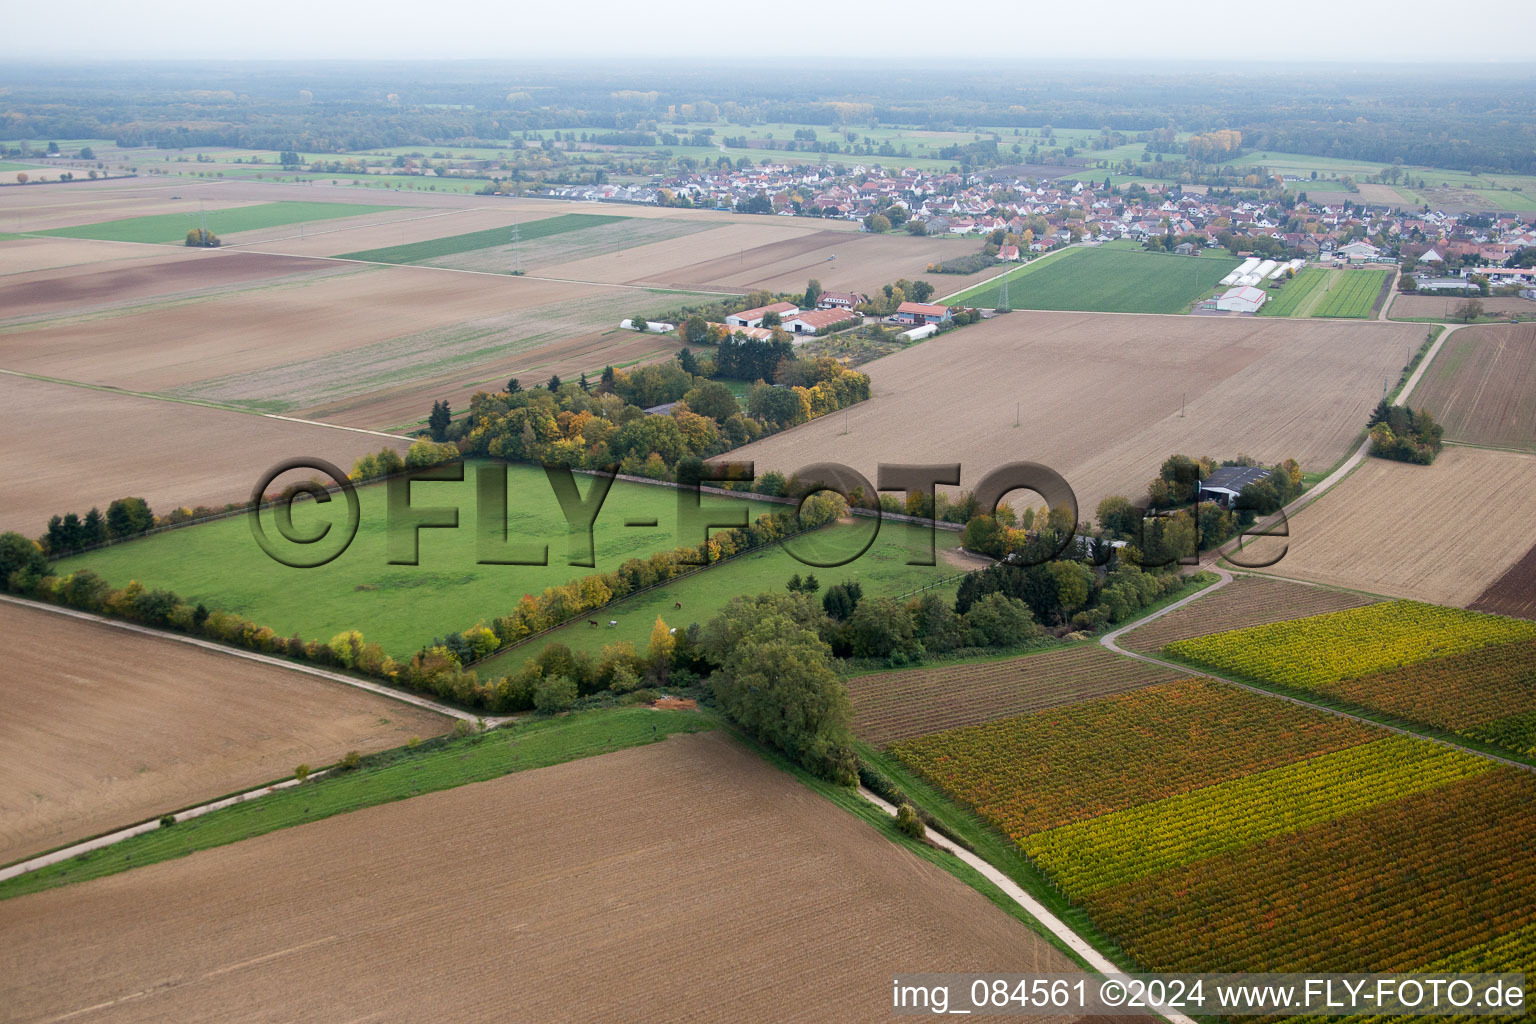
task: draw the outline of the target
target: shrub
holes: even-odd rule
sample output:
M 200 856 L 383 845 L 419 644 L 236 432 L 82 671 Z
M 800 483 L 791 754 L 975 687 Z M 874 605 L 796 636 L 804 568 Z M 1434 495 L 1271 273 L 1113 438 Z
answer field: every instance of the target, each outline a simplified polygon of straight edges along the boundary
M 577 684 L 568 676 L 559 675 L 542 680 L 536 687 L 534 693 L 534 707 L 541 714 L 555 714 L 569 709 L 575 702 L 578 695 Z
M 294 769 L 294 777 L 301 783 L 305 782 L 311 773 L 311 767 L 306 763 L 301 763 Z
M 896 827 L 905 834 L 915 839 L 921 840 L 925 838 L 926 830 L 923 821 L 910 803 L 902 803 L 897 810 L 896 820 Z
M 361 753 L 355 749 L 346 753 L 339 763 L 339 768 L 343 770 L 353 770 L 359 767 L 361 758 Z
M 175 825 L 177 820 L 174 814 L 165 814 L 159 820 L 159 827 L 164 828 L 169 828 Z

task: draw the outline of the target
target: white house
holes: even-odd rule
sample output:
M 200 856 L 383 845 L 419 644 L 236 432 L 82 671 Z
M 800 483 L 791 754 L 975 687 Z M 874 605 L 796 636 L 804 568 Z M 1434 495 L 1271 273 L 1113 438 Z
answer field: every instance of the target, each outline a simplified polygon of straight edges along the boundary
M 786 316 L 781 325 L 783 329 L 793 334 L 807 334 L 814 335 L 840 325 L 845 325 L 862 319 L 858 314 L 842 309 L 826 309 L 799 313 L 792 316 Z
M 1267 294 L 1260 289 L 1249 286 L 1231 288 L 1216 299 L 1216 308 L 1221 311 L 1245 313 L 1256 313 L 1266 300 Z
M 761 327 L 764 317 L 770 313 L 777 313 L 782 320 L 799 313 L 798 307 L 792 303 L 786 302 L 781 302 L 746 310 L 726 316 L 727 325 L 733 327 Z

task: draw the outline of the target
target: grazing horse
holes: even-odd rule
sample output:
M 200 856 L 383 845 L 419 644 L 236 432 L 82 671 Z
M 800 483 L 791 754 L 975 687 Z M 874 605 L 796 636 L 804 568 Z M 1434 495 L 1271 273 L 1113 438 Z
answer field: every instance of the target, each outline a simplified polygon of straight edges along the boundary
M 617 620 L 609 620 L 608 626 L 615 627 L 618 625 Z
M 682 609 L 681 601 L 677 601 L 674 605 L 674 609 Z
M 598 620 L 588 620 L 589 625 L 593 627 L 598 627 L 599 625 Z

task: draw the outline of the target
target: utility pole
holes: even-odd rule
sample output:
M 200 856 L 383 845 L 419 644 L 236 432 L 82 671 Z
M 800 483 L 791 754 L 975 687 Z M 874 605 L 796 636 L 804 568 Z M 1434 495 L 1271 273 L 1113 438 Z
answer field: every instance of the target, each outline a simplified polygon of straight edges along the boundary
M 520 232 L 518 224 L 515 221 L 510 230 L 510 238 L 512 261 L 513 265 L 512 270 L 513 276 L 520 275 L 520 266 L 518 257 L 517 246 L 520 239 Z
M 1021 402 L 1016 402 L 1016 417 L 1014 426 L 1016 428 L 1020 426 Z

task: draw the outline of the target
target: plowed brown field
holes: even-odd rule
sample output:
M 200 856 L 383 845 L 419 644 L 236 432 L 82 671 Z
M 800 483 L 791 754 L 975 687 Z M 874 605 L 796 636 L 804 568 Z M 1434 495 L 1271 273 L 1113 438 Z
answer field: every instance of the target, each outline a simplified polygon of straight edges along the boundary
M 1425 318 L 1442 319 L 1452 323 L 1456 308 L 1465 300 L 1461 297 L 1396 294 L 1387 314 L 1393 318 Z M 1479 299 L 1487 314 L 1513 313 L 1529 316 L 1536 315 L 1536 301 L 1512 297 L 1490 297 Z
M 1155 651 L 1176 640 L 1341 610 L 1372 603 L 1374 599 L 1364 595 L 1267 577 L 1239 576 L 1222 588 L 1207 592 L 1189 604 L 1121 636 L 1117 642 L 1124 648 L 1140 651 Z
M 878 673 L 853 678 L 847 681 L 857 735 L 881 748 L 895 741 L 1009 717 L 1178 679 L 1178 673 L 1112 653 L 1095 643 L 1004 660 L 917 670 Z
M 357 689 L 288 670 L 32 608 L 0 602 L 0 634 L 6 638 L 6 670 L 0 673 L 0 751 L 0 864 L 289 775 L 300 762 L 317 767 L 337 761 L 351 749 L 367 752 L 403 745 L 412 735 L 426 737 L 448 731 L 449 718 Z
M 195 297 L 215 291 L 225 293 L 256 285 L 269 285 L 282 278 L 314 276 L 347 271 L 346 265 L 277 256 L 220 250 L 162 248 L 156 258 L 114 261 L 0 276 L 0 325 L 50 315 L 93 313 L 122 306 Z
M 0 1003 L 17 1019 L 43 1020 L 93 1007 L 92 1021 L 402 1020 L 503 1021 L 728 1020 L 888 1020 L 893 971 L 1074 970 L 1068 961 L 976 892 L 901 848 L 717 733 L 701 733 L 367 809 L 103 879 L 0 902 Z
M 1347 453 L 1381 394 L 1382 379 L 1395 376 L 1422 340 L 1423 328 L 1415 325 L 1031 312 L 1017 312 L 943 335 L 866 365 L 874 397 L 848 411 L 846 436 L 843 416 L 825 417 L 736 451 L 732 457 L 755 460 L 759 474 L 773 468 L 788 473 L 815 462 L 842 461 L 875 482 L 877 463 L 962 463 L 962 487 L 973 487 L 987 471 L 1020 459 L 1043 463 L 1064 475 L 1077 494 L 1082 518 L 1090 518 L 1099 500 L 1114 493 L 1138 499 L 1164 459 L 1176 452 L 1225 458 L 1245 453 L 1268 463 L 1294 457 L 1307 469 L 1324 470 Z
M 1532 546 L 1520 559 L 1495 581 L 1469 606 L 1475 610 L 1536 620 L 1536 546 Z
M 404 451 L 405 443 L 374 435 L 61 384 L 0 374 L 0 433 L 17 441 L 0 452 L 0 480 L 5 481 L 0 503 L 0 530 L 16 530 L 32 537 L 42 533 L 50 515 L 106 507 L 112 500 L 130 495 L 143 497 L 161 514 L 180 506 L 211 505 L 245 501 L 261 475 L 275 463 L 298 456 L 317 455 L 348 471 L 359 456 L 392 445 Z
M 1430 467 L 1369 458 L 1346 479 L 1290 520 L 1286 557 L 1265 572 L 1396 597 L 1462 606 L 1471 604 L 1524 554 L 1531 537 L 1536 494 L 1536 455 L 1448 446 Z M 1261 553 L 1273 541 L 1264 540 L 1254 548 Z
M 1516 325 L 1463 328 L 1448 337 L 1412 397 L 1412 405 L 1429 410 L 1445 428 L 1445 437 L 1476 444 L 1529 450 L 1536 449 L 1536 323 Z

